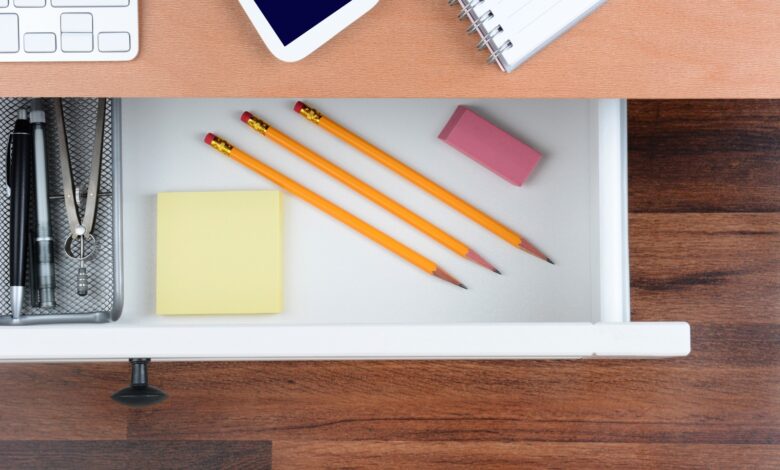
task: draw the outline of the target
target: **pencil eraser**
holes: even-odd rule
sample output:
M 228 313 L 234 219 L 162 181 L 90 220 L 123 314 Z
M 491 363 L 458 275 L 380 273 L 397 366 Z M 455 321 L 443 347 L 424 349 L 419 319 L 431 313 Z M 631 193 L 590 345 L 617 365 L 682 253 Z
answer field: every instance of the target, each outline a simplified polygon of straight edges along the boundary
M 247 111 L 242 114 L 241 119 L 244 123 L 246 123 L 252 118 L 252 114 L 249 112 Z
M 294 111 L 297 113 L 300 113 L 301 109 L 306 105 L 303 102 L 299 101 L 297 101 L 294 107 Z
M 510 183 L 520 187 L 527 179 L 541 158 L 541 154 L 536 150 L 468 108 L 464 106 L 459 106 L 438 137 L 440 139 Z
M 210 133 L 205 136 L 204 140 L 206 144 L 211 145 L 215 137 L 216 136 L 212 133 Z

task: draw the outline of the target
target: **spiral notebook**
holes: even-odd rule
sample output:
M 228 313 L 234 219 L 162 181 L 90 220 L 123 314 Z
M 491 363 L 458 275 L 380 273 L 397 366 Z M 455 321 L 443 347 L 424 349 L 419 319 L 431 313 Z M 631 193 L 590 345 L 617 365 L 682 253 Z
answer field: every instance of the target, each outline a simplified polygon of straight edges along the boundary
M 478 48 L 488 50 L 490 54 L 488 63 L 497 63 L 504 72 L 512 71 L 600 7 L 607 0 L 450 0 L 450 4 L 459 4 L 462 9 L 460 19 L 470 19 L 472 24 L 468 33 L 478 33 L 480 37 Z

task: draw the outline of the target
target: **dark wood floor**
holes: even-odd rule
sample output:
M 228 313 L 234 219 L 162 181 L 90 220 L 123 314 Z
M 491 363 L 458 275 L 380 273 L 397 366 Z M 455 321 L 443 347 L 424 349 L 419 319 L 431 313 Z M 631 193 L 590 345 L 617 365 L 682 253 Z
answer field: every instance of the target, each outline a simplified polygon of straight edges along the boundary
M 692 323 L 693 351 L 689 358 L 654 361 L 408 362 L 158 363 L 152 369 L 152 381 L 172 395 L 170 400 L 152 409 L 131 411 L 115 405 L 108 396 L 127 380 L 126 364 L 0 365 L 0 463 L 1 467 L 84 468 L 99 465 L 121 468 L 216 466 L 267 468 L 271 461 L 279 468 L 345 467 L 456 468 L 543 466 L 659 468 L 663 467 L 780 468 L 780 102 L 730 101 L 630 102 L 630 229 L 633 315 L 636 320 L 683 320 Z

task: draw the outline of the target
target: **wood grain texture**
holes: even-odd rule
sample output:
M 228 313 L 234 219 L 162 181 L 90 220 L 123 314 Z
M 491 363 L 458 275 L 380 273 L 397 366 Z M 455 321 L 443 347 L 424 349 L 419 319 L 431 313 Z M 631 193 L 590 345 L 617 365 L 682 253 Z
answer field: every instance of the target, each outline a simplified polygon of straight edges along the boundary
M 304 61 L 288 65 L 271 57 L 236 1 L 190 0 L 183 9 L 181 2 L 170 0 L 141 1 L 141 51 L 137 60 L 127 63 L 75 64 L 0 64 L 0 94 L 11 96 L 199 96 L 291 97 L 302 96 L 345 97 L 590 97 L 671 98 L 778 97 L 780 69 L 780 3 L 775 0 L 613 0 L 509 76 L 486 64 L 486 53 L 475 50 L 476 38 L 465 35 L 466 24 L 456 21 L 457 9 L 448 7 L 446 0 L 384 0 L 369 14 Z
M 280 457 L 275 460 L 279 468 L 338 468 L 333 462 L 343 462 L 348 455 L 348 468 L 374 469 L 397 468 L 435 468 L 458 469 L 491 468 L 554 468 L 643 469 L 674 468 L 690 469 L 699 468 L 738 468 L 773 469 L 780 465 L 777 446 L 726 446 L 649 444 L 645 445 L 623 444 L 581 444 L 546 442 L 492 442 L 488 443 L 436 442 L 325 442 L 303 443 L 295 440 L 274 443 Z
M 196 363 L 153 363 L 151 381 L 171 394 L 171 399 L 154 408 L 130 411 L 114 406 L 109 393 L 125 384 L 127 364 L 0 365 L 0 440 L 39 439 L 45 456 L 78 451 L 103 456 L 107 449 L 93 444 L 62 445 L 59 440 L 105 439 L 135 443 L 211 441 L 273 441 L 273 462 L 277 468 L 627 468 L 777 468 L 780 464 L 780 218 L 777 208 L 780 186 L 768 184 L 767 175 L 778 174 L 777 152 L 771 139 L 777 102 L 630 102 L 630 230 L 633 318 L 640 321 L 683 320 L 692 324 L 692 354 L 686 358 L 644 361 L 528 361 Z M 710 167 L 713 181 L 741 177 L 738 205 L 701 177 L 701 167 Z M 667 166 L 679 169 L 675 184 L 687 190 L 675 193 L 652 160 L 663 154 Z M 648 196 L 655 190 L 682 204 L 661 203 Z M 739 145 L 724 145 L 721 133 L 731 134 Z M 672 150 L 663 141 L 676 135 Z M 685 163 L 700 158 L 698 166 Z
M 177 469 L 208 468 L 234 469 L 249 468 L 256 470 L 271 470 L 271 442 L 233 441 L 153 441 L 106 441 L 5 441 L 0 449 L 0 466 L 7 468 L 78 470 L 83 469 L 147 469 L 154 468 Z
M 647 362 L 643 361 L 549 361 L 370 362 L 340 363 L 232 364 L 212 376 L 224 399 L 216 400 L 214 392 L 199 390 L 193 385 L 202 382 L 210 371 L 201 365 L 158 364 L 159 375 L 177 379 L 161 385 L 177 399 L 130 416 L 129 437 L 133 439 L 242 439 L 323 441 L 515 441 L 760 444 L 780 442 L 780 382 L 770 376 L 780 360 L 770 349 L 777 339 L 777 329 L 750 338 L 745 334 L 723 334 L 705 325 L 694 336 L 701 346 L 691 359 Z M 759 348 L 767 356 L 753 364 L 749 358 Z M 210 428 L 202 423 L 223 423 Z M 739 399 L 748 393 L 751 400 Z
M 696 101 L 684 100 L 680 101 L 634 101 L 630 108 L 629 170 L 631 183 L 629 189 L 632 212 L 776 212 L 780 210 L 780 119 L 780 100 L 772 101 Z
M 780 254 L 780 213 L 680 213 L 674 214 L 634 213 L 629 218 L 632 289 L 632 317 L 637 320 L 659 320 L 684 319 L 693 312 L 695 320 L 730 325 L 737 323 L 747 326 L 773 324 L 780 319 Z
M 0 403 L 0 441 L 32 439 L 44 440 L 77 439 L 125 439 L 127 435 L 127 420 L 129 411 L 113 406 L 109 396 L 119 389 L 119 385 L 128 382 L 128 366 L 124 364 L 93 364 L 89 367 L 17 364 L 13 365 L 0 365 L 0 389 L 2 396 Z

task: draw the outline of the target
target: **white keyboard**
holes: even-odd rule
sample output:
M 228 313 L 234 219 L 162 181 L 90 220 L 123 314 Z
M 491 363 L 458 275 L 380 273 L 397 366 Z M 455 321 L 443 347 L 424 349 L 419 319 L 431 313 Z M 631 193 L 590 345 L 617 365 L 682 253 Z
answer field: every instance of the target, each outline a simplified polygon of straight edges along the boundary
M 128 61 L 134 59 L 139 52 L 138 23 L 138 0 L 0 0 L 0 62 L 88 61 Z

